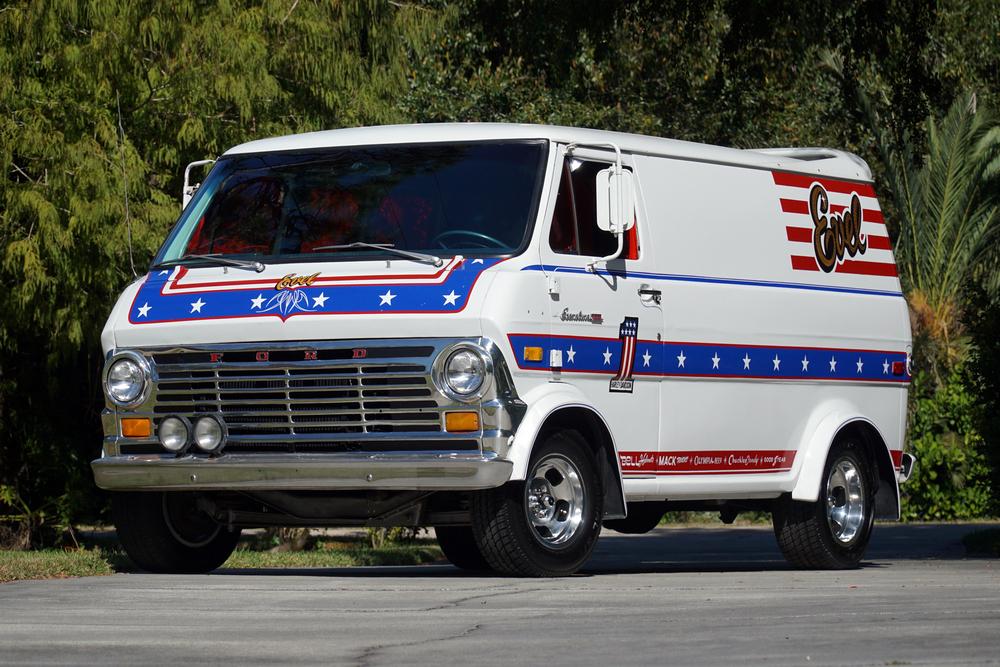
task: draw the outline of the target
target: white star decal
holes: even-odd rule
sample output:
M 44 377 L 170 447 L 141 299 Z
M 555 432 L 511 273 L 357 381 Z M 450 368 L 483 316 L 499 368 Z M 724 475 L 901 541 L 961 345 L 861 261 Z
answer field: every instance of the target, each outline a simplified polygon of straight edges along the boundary
M 862 373 L 863 369 L 863 363 L 861 358 L 859 357 L 857 363 L 856 361 L 857 371 L 858 374 Z
M 720 358 L 717 354 L 717 351 L 711 359 L 713 363 L 713 369 L 718 369 L 719 367 Z
M 453 290 L 448 294 L 443 295 L 444 301 L 444 305 L 457 305 L 457 299 L 462 295 L 456 294 L 454 290 Z
M 263 303 L 265 299 L 262 294 L 258 294 L 257 298 L 251 299 L 251 309 L 257 309 L 261 308 Z
M 612 354 L 610 351 L 609 347 L 606 347 L 606 349 L 603 354 L 604 360 L 604 365 L 610 365 L 611 361 Z
M 138 317 L 147 317 L 148 313 L 151 308 L 147 302 L 138 309 Z
M 392 294 L 391 290 L 387 290 L 386 294 L 379 295 L 380 299 L 380 305 L 392 305 L 392 301 L 397 295 Z
M 191 314 L 196 312 L 201 313 L 201 308 L 206 304 L 200 298 L 196 302 L 191 302 Z
M 742 359 L 744 366 L 744 370 L 749 370 L 751 361 L 751 359 L 748 354 L 749 353 L 745 353 L 745 355 L 743 359 Z
M 642 366 L 647 367 L 650 365 L 650 361 L 652 357 L 652 356 L 647 349 L 644 354 L 642 356 L 644 362 Z
M 830 364 L 830 372 L 836 372 L 836 367 L 837 363 L 835 357 L 831 357 Z
M 680 368 L 684 368 L 685 366 L 685 362 L 686 358 L 682 349 L 680 353 L 677 357 L 678 363 L 678 367 Z
M 483 264 L 484 262 L 485 261 L 481 258 L 477 258 L 477 259 L 472 260 L 472 264 Z
M 780 369 L 780 365 L 781 361 L 776 352 L 775 358 L 772 360 L 773 366 L 773 371 L 779 371 Z
M 169 270 L 161 270 L 158 275 L 162 275 L 169 274 Z
M 326 297 L 324 292 L 321 292 L 318 297 L 313 298 L 313 308 L 317 307 L 321 308 L 325 307 L 325 304 L 329 297 Z
M 888 374 L 889 372 L 890 365 L 887 359 L 885 359 L 883 365 L 883 374 Z
M 566 354 L 567 359 L 567 363 L 574 363 L 575 356 L 576 352 L 572 345 L 571 345 Z
M 802 360 L 802 369 L 803 373 L 808 371 L 809 361 L 807 357 L 808 356 L 804 356 Z

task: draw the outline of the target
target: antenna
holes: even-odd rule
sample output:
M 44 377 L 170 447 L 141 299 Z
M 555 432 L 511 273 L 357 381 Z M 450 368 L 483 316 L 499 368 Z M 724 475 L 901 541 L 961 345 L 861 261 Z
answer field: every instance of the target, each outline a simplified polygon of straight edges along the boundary
M 121 160 L 124 188 L 124 201 L 127 235 L 128 252 L 130 267 L 134 277 L 138 277 L 134 262 L 132 233 L 129 204 L 127 171 L 125 157 L 125 134 L 123 126 L 119 95 L 116 89 L 116 101 L 118 116 L 118 122 Z

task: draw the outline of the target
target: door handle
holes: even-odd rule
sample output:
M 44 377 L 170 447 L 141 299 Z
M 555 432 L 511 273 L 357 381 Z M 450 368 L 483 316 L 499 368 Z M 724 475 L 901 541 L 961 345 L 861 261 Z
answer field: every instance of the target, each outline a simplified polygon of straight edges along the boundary
M 661 290 L 651 288 L 648 284 L 644 284 L 637 290 L 640 297 L 644 299 L 648 297 L 657 305 L 661 305 L 662 294 Z

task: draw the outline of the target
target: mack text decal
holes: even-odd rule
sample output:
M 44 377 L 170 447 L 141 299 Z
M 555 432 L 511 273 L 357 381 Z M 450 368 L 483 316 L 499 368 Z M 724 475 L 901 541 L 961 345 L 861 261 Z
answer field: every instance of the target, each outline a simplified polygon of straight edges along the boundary
M 771 173 L 778 193 L 778 201 L 785 223 L 785 235 L 790 245 L 790 258 L 793 271 L 802 271 L 892 277 L 897 277 L 896 267 L 892 259 L 890 241 L 885 229 L 885 223 L 872 184 L 775 171 Z
M 406 274 L 354 275 L 325 275 L 321 272 L 304 275 L 289 273 L 279 278 L 252 278 L 230 273 L 227 280 L 195 278 L 200 273 L 184 267 L 150 273 L 140 288 L 129 310 L 129 323 L 136 324 L 256 317 L 276 317 L 284 321 L 293 316 L 344 314 L 433 313 L 448 314 L 462 311 L 468 302 L 476 282 L 484 271 L 503 260 L 493 258 L 478 258 L 469 260 L 457 255 L 440 268 Z M 333 264 L 331 268 L 342 270 L 346 264 Z

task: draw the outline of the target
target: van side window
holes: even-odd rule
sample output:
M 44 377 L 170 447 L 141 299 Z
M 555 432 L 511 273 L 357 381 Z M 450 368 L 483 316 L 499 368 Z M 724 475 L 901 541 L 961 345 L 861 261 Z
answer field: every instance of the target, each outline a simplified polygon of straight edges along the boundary
M 617 247 L 617 240 L 615 236 L 598 228 L 596 218 L 596 177 L 598 172 L 609 165 L 605 163 L 568 158 L 564 162 L 549 238 L 550 246 L 554 252 L 562 254 L 604 257 L 614 252 Z M 625 259 L 638 259 L 637 235 L 634 226 L 626 235 L 621 257 Z

